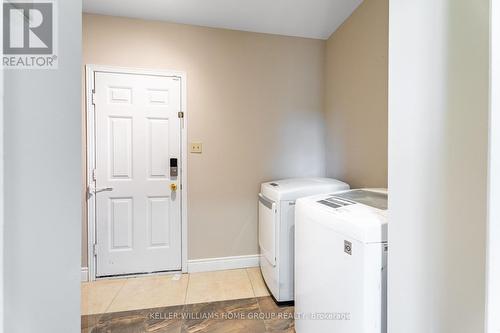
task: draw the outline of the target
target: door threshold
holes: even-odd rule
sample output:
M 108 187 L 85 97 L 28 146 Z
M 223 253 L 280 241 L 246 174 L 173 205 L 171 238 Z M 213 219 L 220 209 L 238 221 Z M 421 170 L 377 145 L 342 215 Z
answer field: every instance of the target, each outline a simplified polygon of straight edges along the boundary
M 134 278 L 143 277 L 162 276 L 180 274 L 182 274 L 182 270 L 176 270 L 172 271 L 164 271 L 152 272 L 142 273 L 124 274 L 116 275 L 104 276 L 96 277 L 96 281 L 101 280 L 112 280 L 117 279 Z

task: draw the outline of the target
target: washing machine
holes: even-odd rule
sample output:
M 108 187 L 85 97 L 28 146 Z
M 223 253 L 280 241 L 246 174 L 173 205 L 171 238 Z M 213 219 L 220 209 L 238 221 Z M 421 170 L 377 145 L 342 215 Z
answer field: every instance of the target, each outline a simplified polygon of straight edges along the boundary
M 387 190 L 359 189 L 334 194 L 318 195 L 297 200 L 296 207 L 295 240 L 295 305 L 296 317 L 295 328 L 297 333 L 387 333 L 387 327 L 387 194 Z
M 295 200 L 301 197 L 322 193 L 332 193 L 349 189 L 349 185 L 337 180 L 325 178 L 301 178 L 297 179 L 288 179 L 264 183 L 261 186 L 261 191 L 259 195 L 259 206 L 258 210 L 259 226 L 260 267 L 265 281 L 276 301 L 281 302 L 292 301 L 294 292 L 294 224 Z

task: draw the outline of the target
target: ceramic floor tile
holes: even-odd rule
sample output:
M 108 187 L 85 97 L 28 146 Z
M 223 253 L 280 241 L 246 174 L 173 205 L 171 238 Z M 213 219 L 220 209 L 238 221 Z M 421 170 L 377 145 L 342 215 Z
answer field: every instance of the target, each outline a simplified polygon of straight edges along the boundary
M 260 310 L 264 315 L 264 321 L 267 331 L 271 333 L 294 333 L 294 306 L 289 303 L 281 304 L 277 304 L 272 297 L 262 297 L 257 299 L 259 306 Z
M 145 328 L 146 328 L 145 332 L 152 333 L 180 333 L 182 328 L 183 320 L 183 315 L 184 305 L 180 306 L 163 308 L 150 310 L 146 315 Z
M 91 333 L 142 333 L 146 332 L 155 333 L 180 333 L 182 325 L 182 317 L 184 305 L 179 306 L 140 310 L 103 314 L 99 319 L 98 323 L 92 328 Z
M 207 303 L 185 305 L 185 315 L 194 317 L 186 317 L 183 324 L 182 333 L 196 333 L 200 332 L 207 333 L 239 333 L 237 332 L 265 333 L 266 329 L 263 321 L 258 318 L 259 308 L 258 302 L 255 298 Z
M 269 296 L 270 294 L 263 279 L 260 269 L 260 268 L 256 267 L 254 268 L 248 268 L 247 270 L 253 289 L 255 296 L 256 297 L 260 297 Z
M 103 280 L 95 282 L 82 283 L 81 288 L 81 314 L 86 315 L 104 313 L 125 284 L 125 280 Z
M 99 323 L 99 319 L 101 315 L 102 314 L 97 314 L 99 315 L 82 315 L 81 318 L 81 333 L 91 333 L 93 328 Z
M 186 298 L 186 294 L 188 279 L 188 275 L 182 275 L 177 280 L 174 275 L 168 275 L 164 276 L 157 276 L 127 279 L 125 284 L 106 312 L 115 312 L 132 310 L 164 307 L 184 304 Z
M 186 303 L 188 304 L 210 302 L 225 300 L 229 300 L 250 298 L 254 297 L 254 295 L 250 279 L 245 269 L 241 269 L 239 270 L 235 270 L 212 272 L 195 273 L 190 274 Z
M 88 316 L 82 316 L 82 333 L 202 333 L 294 333 L 293 312 L 293 305 L 277 305 L 271 297 L 261 297 L 215 302 L 193 304 L 170 307 L 136 310 Z

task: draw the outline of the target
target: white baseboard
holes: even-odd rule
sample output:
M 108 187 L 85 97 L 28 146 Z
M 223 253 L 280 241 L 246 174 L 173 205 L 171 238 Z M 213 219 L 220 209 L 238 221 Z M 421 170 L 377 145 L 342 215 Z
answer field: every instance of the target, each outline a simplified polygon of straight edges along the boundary
M 240 269 L 254 267 L 258 267 L 260 255 L 248 255 L 244 256 L 237 256 L 231 257 L 213 258 L 190 260 L 188 262 L 188 273 L 216 271 L 236 269 Z
M 89 280 L 88 277 L 88 268 L 86 267 L 82 267 L 81 270 L 81 281 L 83 282 L 87 282 Z
M 188 273 L 203 272 L 216 271 L 257 267 L 259 266 L 260 255 L 248 255 L 244 256 L 239 256 L 216 258 L 201 259 L 191 260 L 188 261 Z M 81 282 L 88 282 L 88 267 L 81 267 Z

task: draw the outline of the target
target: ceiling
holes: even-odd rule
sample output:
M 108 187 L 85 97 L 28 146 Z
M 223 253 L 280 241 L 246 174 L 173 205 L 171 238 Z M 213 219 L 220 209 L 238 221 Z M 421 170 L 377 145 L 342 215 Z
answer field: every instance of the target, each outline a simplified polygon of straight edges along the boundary
M 351 14 L 363 0 L 83 0 L 84 12 L 91 13 L 155 20 L 219 28 L 302 37 L 321 39 L 327 39 Z

